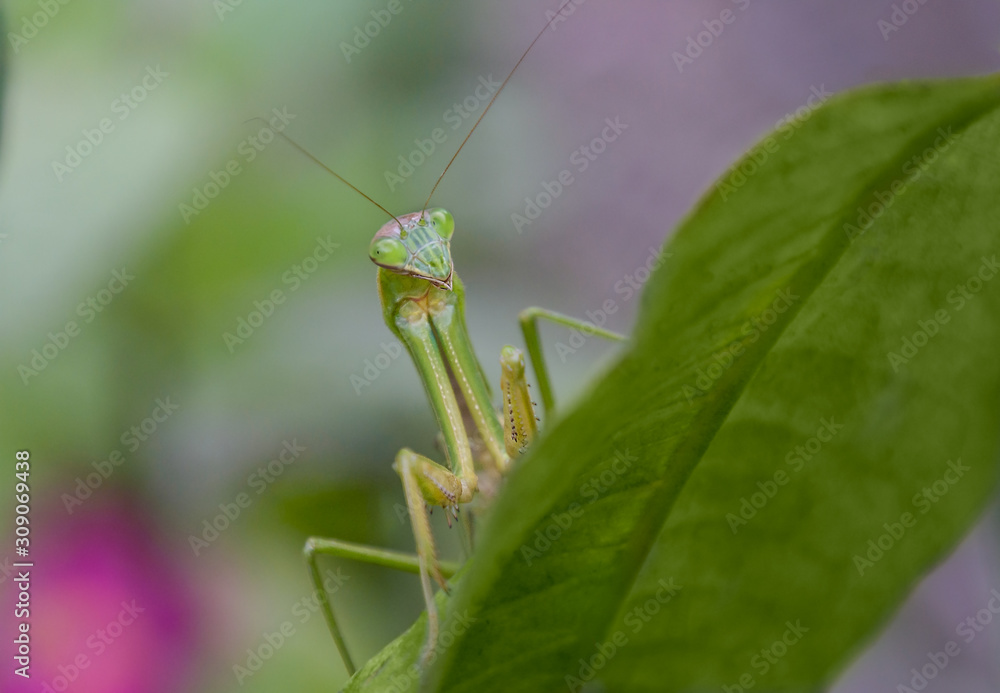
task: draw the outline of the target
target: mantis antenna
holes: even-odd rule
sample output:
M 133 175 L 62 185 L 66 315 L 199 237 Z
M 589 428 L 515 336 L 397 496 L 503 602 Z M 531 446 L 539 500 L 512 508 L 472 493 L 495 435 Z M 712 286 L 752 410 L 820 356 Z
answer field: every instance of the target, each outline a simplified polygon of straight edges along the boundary
M 565 0 L 559 7 L 552 18 L 548 20 L 544 26 L 521 56 L 511 71 L 503 81 L 499 88 L 490 100 L 488 104 L 454 154 L 435 183 L 422 209 L 426 209 L 430 202 L 437 188 L 465 145 L 469 140 L 500 94 L 504 89 L 516 71 L 532 49 L 552 23 L 561 15 L 562 10 L 575 0 Z
M 401 229 L 403 229 L 403 225 L 397 217 L 373 199 L 343 177 L 330 168 L 296 141 L 282 132 L 275 130 L 263 117 L 254 117 L 244 122 L 246 123 L 257 121 L 263 122 L 275 134 L 281 137 L 295 148 L 329 173 L 373 204 L 386 214 L 394 219 Z

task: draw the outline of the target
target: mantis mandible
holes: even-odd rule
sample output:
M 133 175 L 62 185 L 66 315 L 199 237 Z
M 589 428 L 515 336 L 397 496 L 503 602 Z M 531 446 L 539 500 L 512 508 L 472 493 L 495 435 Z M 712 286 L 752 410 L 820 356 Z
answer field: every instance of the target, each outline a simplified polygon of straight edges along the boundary
M 393 218 L 376 232 L 369 248 L 369 257 L 377 267 L 377 287 L 385 323 L 411 355 L 440 429 L 447 466 L 407 448 L 400 449 L 392 465 L 402 482 L 416 546 L 416 555 L 312 536 L 306 541 L 304 552 L 322 610 L 349 675 L 356 671 L 317 565 L 320 554 L 351 559 L 419 574 L 426 606 L 427 636 L 422 661 L 426 659 L 437 641 L 439 625 L 432 580 L 447 592 L 447 580 L 458 570 L 456 565 L 438 560 L 428 516 L 431 508 L 438 505 L 457 519 L 460 505 L 471 503 L 477 496 L 491 497 L 499 480 L 537 436 L 537 425 L 525 372 L 525 359 L 522 350 L 508 345 L 501 350 L 501 407 L 498 411 L 465 326 L 465 289 L 454 268 L 450 245 L 456 225 L 451 213 L 441 208 L 427 209 L 435 190 L 466 143 L 534 45 L 571 0 L 565 1 L 518 60 L 437 180 L 421 211 L 395 216 L 288 137 L 278 133 L 293 146 Z M 626 337 L 577 319 L 533 306 L 519 313 L 519 321 L 548 422 L 554 409 L 554 397 L 539 338 L 539 318 L 619 342 Z

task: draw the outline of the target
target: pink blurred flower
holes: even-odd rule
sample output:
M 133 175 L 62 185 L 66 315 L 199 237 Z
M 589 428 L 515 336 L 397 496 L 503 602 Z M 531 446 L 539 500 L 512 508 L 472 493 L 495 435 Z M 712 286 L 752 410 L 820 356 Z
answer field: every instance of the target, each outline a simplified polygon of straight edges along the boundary
M 13 673 L 15 619 L 11 619 L 18 592 L 14 580 L 19 570 L 11 566 L 20 558 L 0 556 L 0 581 L 3 585 L 4 632 L 0 649 L 3 653 L 2 690 L 41 693 L 162 693 L 185 689 L 196 644 L 195 594 L 168 550 L 139 510 L 113 497 L 111 489 L 104 489 L 105 499 L 92 498 L 69 515 L 61 505 L 34 509 L 31 518 L 31 548 L 30 615 L 31 679 L 25 679 Z

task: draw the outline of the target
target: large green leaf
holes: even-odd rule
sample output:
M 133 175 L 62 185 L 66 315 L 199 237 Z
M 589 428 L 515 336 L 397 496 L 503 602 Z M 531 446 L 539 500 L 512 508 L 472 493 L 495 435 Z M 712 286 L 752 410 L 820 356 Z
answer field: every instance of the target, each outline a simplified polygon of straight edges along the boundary
M 826 682 L 896 606 L 920 575 L 958 541 L 988 499 L 996 479 L 1000 413 L 1000 280 L 993 282 L 1000 239 L 1000 216 L 994 202 L 1000 183 L 995 153 L 1000 147 L 1000 80 L 994 78 L 878 87 L 835 98 L 804 122 L 766 138 L 740 165 L 745 177 L 726 175 L 684 223 L 669 245 L 670 257 L 649 283 L 630 350 L 575 409 L 554 425 L 510 478 L 482 534 L 476 556 L 446 605 L 445 630 L 454 632 L 422 680 L 424 689 L 439 691 L 554 691 L 595 675 L 616 691 L 718 690 L 751 676 L 755 690 L 815 689 Z M 422 621 L 355 676 L 347 690 L 405 690 L 424 635 Z

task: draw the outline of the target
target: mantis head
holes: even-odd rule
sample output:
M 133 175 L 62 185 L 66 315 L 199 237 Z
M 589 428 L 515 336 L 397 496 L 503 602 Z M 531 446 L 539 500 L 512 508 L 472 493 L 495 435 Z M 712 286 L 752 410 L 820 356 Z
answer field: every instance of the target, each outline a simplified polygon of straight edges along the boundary
M 384 225 L 375 235 L 370 245 L 369 256 L 376 265 L 392 272 L 425 280 L 440 288 L 452 290 L 453 263 L 450 253 L 450 242 L 454 229 L 454 219 L 448 211 L 439 208 L 403 215 Z

